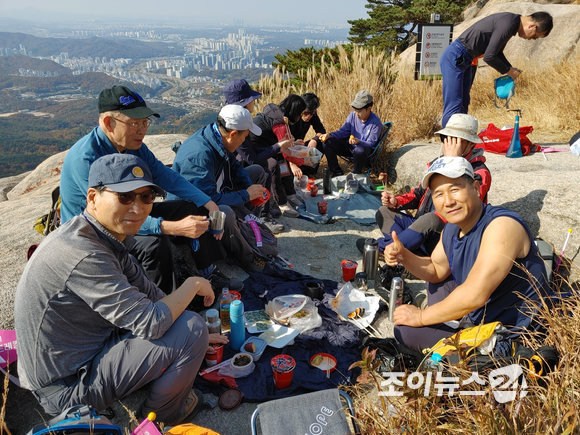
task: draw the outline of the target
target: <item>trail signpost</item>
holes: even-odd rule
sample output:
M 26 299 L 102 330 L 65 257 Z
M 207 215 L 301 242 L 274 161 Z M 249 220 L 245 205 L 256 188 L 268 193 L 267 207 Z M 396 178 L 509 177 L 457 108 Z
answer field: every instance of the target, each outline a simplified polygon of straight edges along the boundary
M 416 45 L 415 80 L 424 80 L 441 79 L 440 58 L 444 51 L 452 41 L 453 28 L 453 24 L 429 23 L 420 23 L 418 29 L 418 41 Z M 435 21 L 438 20 L 435 13 Z

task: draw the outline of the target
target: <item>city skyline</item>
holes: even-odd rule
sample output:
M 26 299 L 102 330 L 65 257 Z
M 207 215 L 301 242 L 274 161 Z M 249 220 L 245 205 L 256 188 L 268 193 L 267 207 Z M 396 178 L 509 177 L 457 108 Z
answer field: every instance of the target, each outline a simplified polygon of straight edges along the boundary
M 231 23 L 233 19 L 243 19 L 246 25 L 283 24 L 312 23 L 348 25 L 347 20 L 367 17 L 366 0 L 337 1 L 333 0 L 319 0 L 314 2 L 306 0 L 296 0 L 292 2 L 257 0 L 250 2 L 242 2 L 231 0 L 222 0 L 219 4 L 219 10 L 207 7 L 207 3 L 200 0 L 166 0 L 161 7 L 159 2 L 149 0 L 120 2 L 111 0 L 103 0 L 99 2 L 92 2 L 73 0 L 53 0 L 49 2 L 36 0 L 22 0 L 17 3 L 0 0 L 0 17 L 30 21 L 51 22 L 64 22 L 75 19 L 90 20 L 102 20 L 131 23 L 141 20 L 181 24 L 185 21 L 215 23 Z

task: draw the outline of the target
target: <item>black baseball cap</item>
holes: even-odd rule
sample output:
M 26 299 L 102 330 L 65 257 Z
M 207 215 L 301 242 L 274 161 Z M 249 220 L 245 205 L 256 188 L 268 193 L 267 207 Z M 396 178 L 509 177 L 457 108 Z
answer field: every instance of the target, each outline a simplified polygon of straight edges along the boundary
M 253 90 L 245 79 L 237 79 L 239 80 L 234 80 L 226 84 L 224 88 L 224 95 L 226 99 L 226 105 L 235 104 L 233 105 L 245 106 L 249 104 L 250 102 L 259 98 L 263 95 L 258 92 Z
M 149 186 L 160 195 L 165 197 L 165 191 L 153 183 L 151 173 L 146 163 L 139 157 L 131 154 L 117 153 L 102 156 L 94 162 L 90 167 L 88 183 L 89 187 L 96 187 L 105 186 L 115 192 L 130 192 L 140 188 Z
M 143 119 L 152 116 L 159 118 L 159 114 L 148 108 L 144 100 L 140 95 L 124 86 L 113 86 L 112 88 L 101 91 L 98 98 L 98 107 L 99 113 L 110 111 L 119 111 L 130 118 L 137 119 Z

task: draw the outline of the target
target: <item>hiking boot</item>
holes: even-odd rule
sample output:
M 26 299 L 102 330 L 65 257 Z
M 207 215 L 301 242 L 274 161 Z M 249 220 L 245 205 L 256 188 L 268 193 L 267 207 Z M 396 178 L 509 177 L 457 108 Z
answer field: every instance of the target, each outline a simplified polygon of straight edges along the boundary
M 185 403 L 185 410 L 182 417 L 170 423 L 165 424 L 168 426 L 175 426 L 182 423 L 186 422 L 190 422 L 204 406 L 204 398 L 202 392 L 194 388 L 190 392 L 188 397 Z
M 299 207 L 303 202 L 304 204 L 304 199 L 300 196 L 296 194 L 292 194 L 287 196 L 287 200 L 288 204 L 294 207 Z
M 282 211 L 282 215 L 286 217 L 295 218 L 299 217 L 300 216 L 298 211 L 297 211 L 288 204 L 285 204 L 280 206 L 280 210 Z
M 333 178 L 344 175 L 344 174 L 343 170 L 339 169 L 340 170 L 334 171 L 332 173 L 331 178 Z
M 262 221 L 270 231 L 273 234 L 278 234 L 285 231 L 285 226 L 282 224 L 276 221 L 270 216 L 266 216 L 260 219 L 262 220 Z
M 234 278 L 230 279 L 219 270 L 216 265 L 210 275 L 207 279 L 211 284 L 214 291 L 222 292 L 221 291 L 224 287 L 228 287 L 231 290 L 240 292 L 244 286 L 243 282 L 238 279 Z

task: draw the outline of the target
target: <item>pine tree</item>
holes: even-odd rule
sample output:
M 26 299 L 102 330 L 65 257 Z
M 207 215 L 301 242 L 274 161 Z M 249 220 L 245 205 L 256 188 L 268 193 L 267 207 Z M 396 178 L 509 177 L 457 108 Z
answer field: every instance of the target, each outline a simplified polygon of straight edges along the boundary
M 367 0 L 368 4 L 366 6 L 370 18 L 347 21 L 351 26 L 349 40 L 356 44 L 387 50 L 392 50 L 396 48 L 399 53 L 415 42 L 418 24 L 428 22 L 432 13 L 441 14 L 441 23 L 456 23 L 461 13 L 470 2 L 470 0 L 458 0 L 454 1 L 440 0 Z

